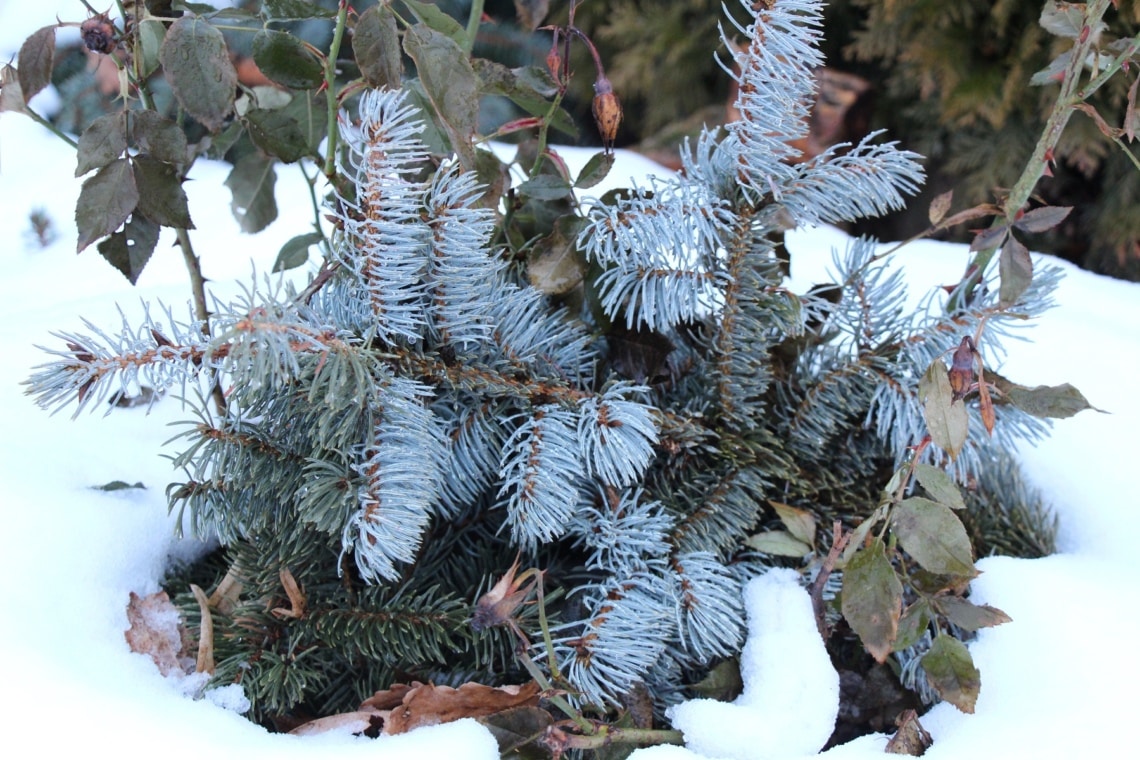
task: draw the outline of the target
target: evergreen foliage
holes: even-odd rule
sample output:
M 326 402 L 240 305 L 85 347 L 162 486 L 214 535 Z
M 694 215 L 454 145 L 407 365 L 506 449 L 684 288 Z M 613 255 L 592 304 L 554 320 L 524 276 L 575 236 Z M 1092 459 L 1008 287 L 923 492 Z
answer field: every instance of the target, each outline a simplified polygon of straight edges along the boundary
M 170 502 L 197 534 L 218 536 L 239 591 L 213 619 L 218 681 L 242 683 L 258 720 L 282 726 L 310 715 L 345 710 L 397 680 L 511 679 L 514 659 L 507 629 L 472 630 L 471 604 L 521 554 L 524 567 L 542 568 L 554 646 L 531 650 L 579 705 L 612 706 L 643 682 L 660 706 L 742 646 L 741 584 L 762 566 L 791 560 L 750 548 L 749 539 L 777 525 L 769 499 L 800 510 L 827 529 L 870 529 L 917 449 L 923 463 L 947 466 L 959 482 L 977 478 L 980 490 L 975 525 L 984 537 L 987 509 L 1002 510 L 1035 548 L 1048 549 L 1048 522 L 985 476 L 1014 440 L 1039 436 L 1044 424 L 1011 402 L 997 405 L 994 438 L 970 437 L 960 453 L 926 442 L 922 381 L 964 337 L 982 333 L 986 367 L 997 365 L 999 339 L 1047 306 L 1057 273 L 1040 269 L 1010 314 L 991 270 L 962 309 L 945 309 L 936 297 L 911 314 L 898 276 L 887 274 L 867 239 L 836 255 L 834 282 L 797 295 L 785 288 L 777 238 L 789 225 L 841 221 L 898 209 L 924 180 L 917 156 L 877 137 L 796 165 L 790 142 L 804 134 L 820 35 L 820 1 L 778 0 L 742 6 L 746 44 L 735 51 L 741 118 L 721 141 L 706 132 L 685 157 L 685 173 L 593 203 L 581 217 L 560 191 L 543 207 L 534 178 L 502 219 L 487 203 L 475 175 L 449 156 L 434 155 L 425 138 L 433 123 L 407 89 L 371 89 L 341 121 L 340 183 L 329 204 L 338 229 L 322 277 L 301 293 L 268 283 L 214 309 L 209 334 L 193 318 L 182 324 L 168 312 L 119 331 L 60 335 L 66 345 L 29 380 L 29 390 L 44 407 L 90 407 L 131 382 L 179 389 L 195 416 L 179 438 L 182 481 L 169 487 Z M 556 296 L 527 268 L 538 234 L 519 246 L 520 215 L 539 228 L 543 236 L 558 228 L 552 209 L 572 218 L 582 287 Z M 212 407 L 209 369 L 224 381 L 224 409 Z M 531 636 L 539 610 L 527 605 L 517 622 Z M 985 411 L 970 397 L 971 427 L 981 430 Z M 810 547 L 812 573 L 827 550 Z
M 952 188 L 964 206 L 990 201 L 1016 181 L 1055 100 L 1059 58 L 1069 49 L 1068 40 L 1040 22 L 1043 10 L 1056 3 L 1039 0 L 967 0 L 950 4 L 917 0 L 833 0 L 824 8 L 825 39 L 820 41 L 829 67 L 858 74 L 871 82 L 874 122 L 925 158 L 924 166 L 931 179 L 929 196 Z M 584 27 L 593 31 L 603 55 L 610 61 L 610 77 L 633 107 L 622 137 L 651 150 L 661 143 L 724 119 L 726 84 L 703 51 L 717 43 L 716 4 L 703 0 L 683 0 L 666 5 L 638 0 L 602 0 L 586 4 L 578 13 Z M 1056 149 L 1055 177 L 1038 189 L 1050 203 L 1078 208 L 1066 225 L 1033 239 L 1032 248 L 1057 254 L 1094 271 L 1129 279 L 1140 278 L 1140 217 L 1132 212 L 1140 195 L 1139 157 L 1133 136 L 1116 144 L 1088 114 L 1073 119 Z M 1087 100 L 1110 127 L 1137 131 L 1135 75 L 1117 76 Z M 1099 33 L 1101 54 L 1109 57 L 1140 30 L 1140 5 L 1133 0 L 1118 0 Z M 926 220 L 916 213 L 858 227 L 903 238 L 917 232 Z M 969 232 L 961 226 L 944 234 L 965 241 Z M 585 82 L 571 92 L 587 103 Z
M 996 189 L 1011 187 L 1044 124 L 1053 101 L 1069 36 L 1064 23 L 1048 21 L 1051 6 L 1070 6 L 1038 0 L 968 0 L 951 4 L 901 0 L 850 0 L 845 3 L 862 12 L 863 20 L 851 34 L 847 55 L 855 65 L 872 64 L 880 89 L 880 114 L 895 134 L 906 135 L 908 145 L 928 157 L 931 174 L 944 175 L 964 203 L 989 201 Z M 1114 146 L 1093 118 L 1075 117 L 1056 149 L 1056 179 L 1042 185 L 1041 192 L 1056 205 L 1080 205 L 1079 213 L 1062 230 L 1063 244 L 1044 238 L 1034 241 L 1037 247 L 1074 258 L 1093 270 L 1134 279 L 1140 276 L 1140 217 L 1131 211 L 1140 192 L 1136 144 Z M 1135 75 L 1115 77 L 1088 99 L 1090 105 L 1111 125 L 1124 127 L 1135 118 Z M 1140 30 L 1140 2 L 1121 0 L 1095 31 L 1099 53 L 1109 57 Z

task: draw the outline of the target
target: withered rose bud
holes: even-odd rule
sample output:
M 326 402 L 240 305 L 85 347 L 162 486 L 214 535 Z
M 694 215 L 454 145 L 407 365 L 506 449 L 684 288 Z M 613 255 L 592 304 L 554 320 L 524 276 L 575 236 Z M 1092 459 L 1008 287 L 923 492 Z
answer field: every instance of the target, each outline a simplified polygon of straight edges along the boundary
M 965 336 L 953 355 L 951 366 L 948 374 L 954 401 L 964 398 L 968 393 L 974 381 L 974 364 L 975 348 L 972 338 Z
M 550 73 L 556 84 L 560 89 L 564 87 L 561 76 L 562 68 L 562 59 L 556 42 L 551 48 L 546 58 L 546 64 Z
M 607 151 L 612 150 L 623 115 L 622 108 L 610 82 L 605 76 L 599 76 L 594 84 L 596 94 L 592 104 L 592 110 L 598 130 Z
M 99 15 L 87 19 L 80 27 L 81 37 L 85 45 L 90 51 L 102 54 L 109 54 L 117 47 L 116 30 L 107 15 Z
M 560 53 L 561 39 L 560 30 L 556 27 L 552 28 L 553 34 L 552 44 L 549 52 L 546 58 L 546 64 L 553 79 L 560 91 L 564 91 L 566 86 L 564 79 L 564 67 L 565 63 Z
M 514 563 L 492 589 L 481 596 L 477 603 L 471 619 L 471 624 L 475 631 L 502 625 L 508 625 L 515 629 L 514 615 L 537 583 L 537 571 L 526 571 L 521 576 L 516 578 L 519 562 L 517 558 Z M 528 576 L 534 576 L 530 584 L 524 587 L 523 584 Z

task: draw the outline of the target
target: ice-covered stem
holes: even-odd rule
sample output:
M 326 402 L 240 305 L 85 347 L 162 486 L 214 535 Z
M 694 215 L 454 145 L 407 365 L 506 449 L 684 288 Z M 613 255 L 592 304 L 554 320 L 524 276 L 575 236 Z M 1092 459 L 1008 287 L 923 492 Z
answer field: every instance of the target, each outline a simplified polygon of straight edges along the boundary
M 1129 45 L 1082 88 L 1081 80 L 1088 56 L 1095 54 L 1097 35 L 1090 31 L 1099 25 L 1110 4 L 1115 5 L 1114 0 L 1093 0 L 1086 5 L 1086 14 L 1082 32 L 1075 41 L 1061 83 L 1061 87 L 1036 146 L 1021 175 L 1012 188 L 1003 206 L 1004 218 L 995 220 L 995 225 L 1011 223 L 1028 202 L 1038 182 L 1049 170 L 1055 148 L 1074 110 L 1115 74 L 1140 48 L 1140 35 L 1132 39 Z M 951 303 L 951 307 L 969 303 L 973 293 L 999 248 L 979 250 L 971 264 L 967 275 Z

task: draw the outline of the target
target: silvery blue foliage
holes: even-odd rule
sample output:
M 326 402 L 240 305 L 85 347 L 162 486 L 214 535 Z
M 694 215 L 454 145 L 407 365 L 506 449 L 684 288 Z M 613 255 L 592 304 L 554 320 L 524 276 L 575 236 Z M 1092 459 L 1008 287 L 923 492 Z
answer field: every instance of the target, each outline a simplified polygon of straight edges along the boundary
M 657 180 L 587 212 L 576 243 L 598 275 L 590 286 L 598 313 L 559 304 L 528 283 L 492 243 L 497 212 L 481 205 L 478 180 L 454 163 L 433 164 L 423 140 L 424 118 L 401 90 L 365 92 L 356 118 L 342 114 L 341 185 L 331 207 L 337 223 L 328 281 L 305 297 L 270 287 L 217 306 L 214 334 L 166 318 L 113 334 L 63 335 L 70 346 L 29 381 L 41 404 L 56 408 L 78 396 L 81 408 L 138 379 L 161 389 L 179 386 L 196 412 L 175 462 L 186 478 L 169 493 L 195 530 L 232 542 L 280 541 L 285 554 L 302 528 L 316 532 L 338 553 L 337 571 L 404 592 L 436 530 L 441 543 L 490 534 L 505 555 L 524 554 L 530 564 L 576 562 L 559 581 L 570 594 L 552 654 L 579 702 L 612 703 L 642 680 L 657 684 L 736 653 L 742 644 L 741 581 L 768 560 L 743 550 L 743 540 L 763 522 L 765 501 L 800 487 L 805 501 L 831 489 L 828 457 L 847 458 L 859 474 L 903 455 L 923 429 L 915 387 L 925 367 L 975 329 L 996 288 L 964 314 L 911 317 L 903 312 L 901 283 L 876 265 L 870 241 L 860 241 L 837 259 L 837 299 L 786 291 L 774 238 L 790 225 L 840 221 L 899 208 L 923 179 L 917 156 L 876 137 L 801 162 L 793 143 L 807 131 L 822 4 L 816 0 L 743 3 L 752 18 L 734 55 L 741 118 L 721 140 L 706 132 L 684 156 L 684 175 Z M 195 399 L 193 380 L 202 366 L 219 369 L 229 390 L 224 410 L 212 412 L 203 388 Z M 1046 273 L 1026 296 L 1027 314 L 1044 306 L 1052 276 Z M 1010 410 L 1006 438 L 1036 434 L 1041 427 Z M 966 473 L 977 467 L 981 454 L 969 448 L 957 465 Z
M 345 523 L 342 543 L 345 551 L 353 547 L 357 566 L 367 581 L 397 580 L 400 574 L 396 564 L 413 562 L 423 534 L 440 494 L 441 465 L 445 452 L 441 423 L 421 401 L 430 394 L 429 389 L 402 378 L 393 378 L 387 381 L 383 396 L 383 408 L 378 415 L 380 423 L 375 426 L 373 441 L 355 447 L 353 468 L 361 480 L 358 508 Z

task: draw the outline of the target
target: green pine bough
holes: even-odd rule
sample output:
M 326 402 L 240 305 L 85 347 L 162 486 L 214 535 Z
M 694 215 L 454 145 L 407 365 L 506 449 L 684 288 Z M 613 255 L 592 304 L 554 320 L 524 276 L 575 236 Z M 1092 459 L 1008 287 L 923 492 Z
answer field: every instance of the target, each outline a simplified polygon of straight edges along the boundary
M 188 623 L 212 633 L 216 683 L 239 683 L 252 703 L 252 719 L 284 729 L 310 717 L 348 711 L 392 683 L 539 682 L 557 718 L 574 721 L 568 746 L 596 747 L 608 741 L 676 741 L 675 734 L 632 731 L 623 716 L 641 700 L 661 712 L 743 647 L 741 584 L 769 566 L 792 565 L 811 582 L 820 630 L 838 652 L 857 645 L 881 663 L 892 657 L 912 688 L 971 710 L 981 680 L 960 637 L 1008 618 L 965 597 L 979 549 L 1049 552 L 1052 526 L 1004 453 L 1017 441 L 1045 434 L 1044 417 L 1066 416 L 1088 406 L 1073 388 L 1022 387 L 991 371 L 1004 336 L 1046 307 L 1059 272 L 1040 266 L 1012 304 L 1000 296 L 993 270 L 962 309 L 906 311 L 902 278 L 879 262 L 873 241 L 861 239 L 835 255 L 835 280 L 799 294 L 785 288 L 779 239 L 788 226 L 840 222 L 899 209 L 924 180 L 918 156 L 874 136 L 797 164 L 793 142 L 805 134 L 818 52 L 821 2 L 777 0 L 747 6 L 746 44 L 734 45 L 741 117 L 722 137 L 706 132 L 684 153 L 685 172 L 586 203 L 578 198 L 612 163 L 604 153 L 573 178 L 555 152 L 521 144 L 517 164 L 533 172 L 508 190 L 506 169 L 475 139 L 469 99 L 447 100 L 438 60 L 398 86 L 347 85 L 332 157 L 328 258 L 303 292 L 268 283 L 216 307 L 210 321 L 149 318 L 118 333 L 62 334 L 63 343 L 26 383 L 44 408 L 93 408 L 128 382 L 181 389 L 191 416 L 178 440 L 170 504 L 193 534 L 218 537 L 223 549 L 189 574 L 200 587 L 220 586 L 207 615 L 184 593 Z M 452 56 L 458 92 L 509 89 L 521 99 L 522 78 L 467 59 L 464 28 L 410 2 L 411 17 L 372 18 L 374 35 L 396 34 L 411 54 Z M 553 89 L 535 117 L 544 128 L 561 117 Z M 366 73 L 386 64 L 363 58 Z

